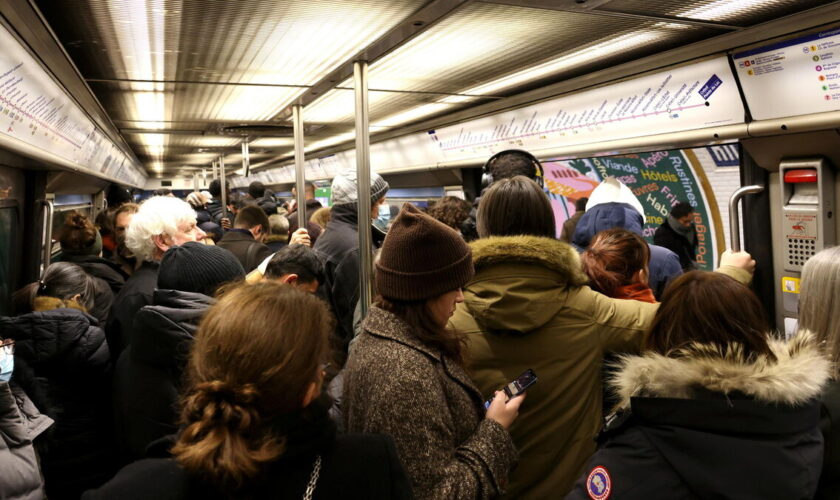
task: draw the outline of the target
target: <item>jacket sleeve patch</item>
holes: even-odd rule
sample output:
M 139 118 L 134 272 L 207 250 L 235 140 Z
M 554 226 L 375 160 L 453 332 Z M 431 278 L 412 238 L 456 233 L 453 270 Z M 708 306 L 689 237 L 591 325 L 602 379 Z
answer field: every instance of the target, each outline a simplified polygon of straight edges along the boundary
M 597 466 L 589 474 L 586 482 L 586 486 L 589 497 L 593 500 L 605 500 L 609 498 L 611 491 L 611 478 L 606 468 L 602 466 Z

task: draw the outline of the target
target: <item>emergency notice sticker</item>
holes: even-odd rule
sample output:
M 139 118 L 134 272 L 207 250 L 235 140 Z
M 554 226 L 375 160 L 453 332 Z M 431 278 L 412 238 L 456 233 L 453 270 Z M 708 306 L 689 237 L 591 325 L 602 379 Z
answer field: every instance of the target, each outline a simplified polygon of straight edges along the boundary
M 813 239 L 817 239 L 817 215 L 813 214 L 789 213 L 784 213 L 785 235 L 786 238 Z

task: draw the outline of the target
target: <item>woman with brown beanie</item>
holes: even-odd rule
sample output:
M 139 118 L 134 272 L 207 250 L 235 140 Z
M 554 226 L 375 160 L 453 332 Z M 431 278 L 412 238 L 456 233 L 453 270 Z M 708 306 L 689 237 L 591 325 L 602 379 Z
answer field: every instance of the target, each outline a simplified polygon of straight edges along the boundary
M 362 326 L 363 330 L 352 347 L 346 367 L 343 407 L 346 426 L 349 432 L 380 433 L 392 436 L 414 487 L 414 495 L 420 499 L 458 499 L 489 498 L 501 494 L 516 452 L 507 429 L 516 418 L 523 397 L 506 400 L 504 393 L 498 391 L 487 411 L 483 403 L 488 394 L 482 394 L 470 380 L 464 367 L 464 347 L 462 337 L 445 327 L 456 305 L 464 299 L 460 288 L 474 275 L 470 249 L 456 231 L 422 213 L 414 205 L 406 204 L 392 226 L 383 244 L 376 267 L 375 283 L 379 294 Z
M 639 301 L 651 303 L 656 302 L 653 292 L 648 285 L 648 263 L 650 259 L 650 251 L 648 245 L 642 237 L 625 229 L 616 228 L 602 231 L 595 236 L 581 255 L 582 270 L 589 278 L 589 285 L 592 290 L 613 298 Z
M 173 458 L 144 459 L 121 470 L 111 482 L 83 497 L 87 499 L 210 499 L 233 498 L 314 499 L 349 498 L 393 499 L 410 498 L 410 488 L 391 440 L 384 436 L 338 435 L 328 414 L 329 402 L 321 393 L 323 363 L 328 359 L 332 321 L 326 305 L 313 295 L 273 281 L 264 282 L 241 285 L 225 292 L 206 314 L 195 337 L 188 364 L 181 413 L 182 428 L 171 451 Z

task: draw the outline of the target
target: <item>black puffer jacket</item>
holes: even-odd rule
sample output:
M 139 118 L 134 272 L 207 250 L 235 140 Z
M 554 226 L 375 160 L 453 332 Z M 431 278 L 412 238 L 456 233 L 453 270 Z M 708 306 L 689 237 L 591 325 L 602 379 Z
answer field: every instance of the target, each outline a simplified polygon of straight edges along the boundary
M 109 286 L 115 296 L 119 293 L 128 277 L 122 270 L 119 265 L 112 261 L 97 256 L 85 255 L 78 255 L 62 253 L 60 260 L 77 264 L 84 269 L 87 274 L 102 280 Z
M 227 217 L 232 224 L 234 221 L 234 215 L 227 210 L 226 207 L 223 211 L 220 200 L 215 199 L 206 205 L 207 211 L 210 215 L 212 219 L 212 222 L 221 225 L 221 219 Z
M 836 499 L 840 490 L 840 381 L 835 380 L 828 385 L 821 398 L 821 413 L 820 426 L 825 442 L 823 466 L 819 487 L 815 499 L 821 500 Z
M 355 204 L 334 205 L 331 212 L 331 218 L 323 235 L 319 237 L 314 249 L 324 263 L 325 282 L 322 286 L 336 316 L 337 324 L 337 333 L 346 348 L 353 336 L 353 316 L 359 297 L 359 251 L 358 218 Z
M 37 297 L 34 304 L 35 312 L 15 317 L 0 318 L 0 333 L 16 341 L 15 358 L 22 360 L 32 368 L 49 401 L 50 408 L 43 408 L 55 421 L 54 428 L 46 441 L 41 443 L 41 462 L 49 499 L 78 498 L 84 490 L 103 484 L 115 471 L 115 461 L 111 445 L 113 440 L 110 423 L 110 360 L 105 335 L 93 317 L 78 309 L 74 302 L 66 302 L 50 297 Z
M 136 316 L 135 327 L 142 332 L 122 354 L 117 365 L 114 381 L 114 396 L 118 442 L 121 453 L 127 462 L 143 458 L 145 447 L 153 441 L 177 431 L 176 421 L 178 414 L 176 407 L 181 383 L 182 374 L 199 321 L 215 300 L 202 294 L 169 290 L 155 290 L 153 297 L 153 305 L 143 307 Z
M 268 196 L 265 196 L 255 199 L 255 201 L 260 208 L 269 216 L 277 213 L 277 206 L 276 202 L 273 197 Z
M 828 377 L 829 363 L 809 336 L 799 335 L 789 345 L 774 340 L 770 346 L 778 360 L 745 360 L 742 349 L 731 347 L 726 354 L 708 345 L 685 351 L 685 356 L 674 358 L 650 353 L 626 358 L 616 378 L 624 419 L 608 426 L 605 443 L 594 455 L 568 499 L 655 500 L 707 499 L 716 498 L 778 500 L 812 499 L 816 490 L 823 456 L 823 440 L 818 427 L 820 410 L 817 399 Z

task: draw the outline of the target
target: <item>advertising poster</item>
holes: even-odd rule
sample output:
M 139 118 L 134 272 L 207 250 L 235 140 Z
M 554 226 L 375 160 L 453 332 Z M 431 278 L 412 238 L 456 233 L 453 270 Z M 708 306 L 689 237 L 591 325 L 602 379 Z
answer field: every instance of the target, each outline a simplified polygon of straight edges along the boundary
M 718 253 L 722 251 L 721 227 L 717 202 L 692 151 L 670 150 L 608 157 L 548 161 L 544 162 L 546 187 L 549 192 L 556 219 L 558 237 L 565 221 L 575 213 L 574 203 L 577 199 L 589 196 L 593 189 L 607 176 L 613 176 L 630 188 L 645 210 L 644 238 L 652 244 L 655 230 L 666 221 L 671 208 L 681 201 L 687 201 L 694 207 L 698 244 L 697 264 L 700 270 L 712 270 L 716 267 Z

